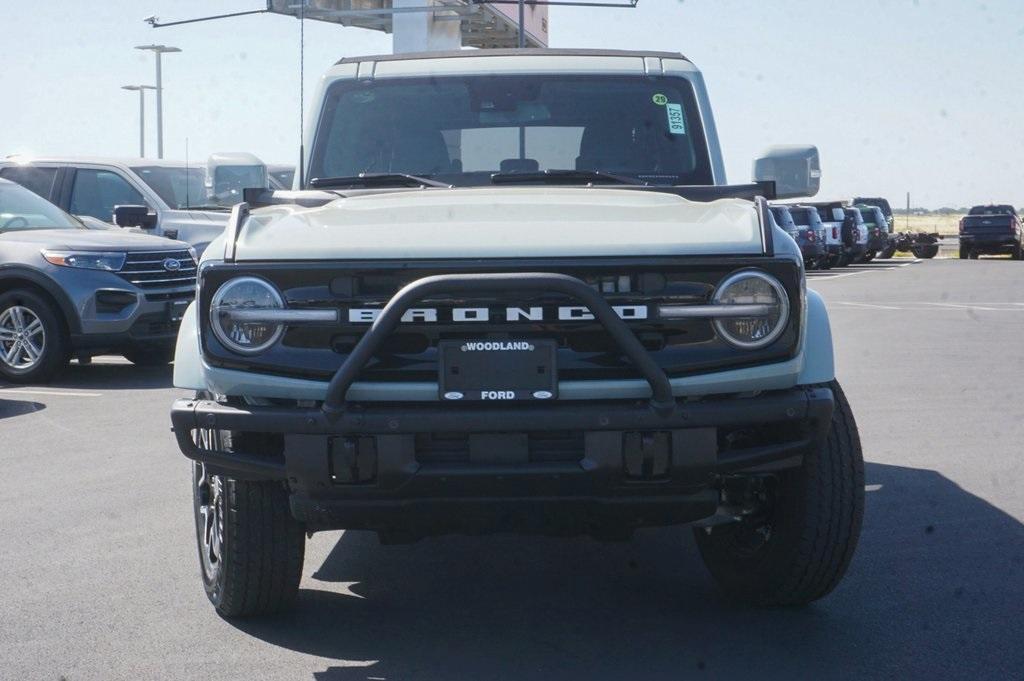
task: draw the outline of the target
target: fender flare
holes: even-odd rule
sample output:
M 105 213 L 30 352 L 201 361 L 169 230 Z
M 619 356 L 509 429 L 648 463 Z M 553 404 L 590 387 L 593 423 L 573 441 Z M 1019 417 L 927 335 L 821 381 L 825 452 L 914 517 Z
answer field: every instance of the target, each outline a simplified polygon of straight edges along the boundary
M 199 344 L 199 338 L 196 320 L 196 303 L 192 302 L 187 308 L 182 318 L 176 343 L 174 360 L 173 383 L 175 387 L 199 391 L 206 389 L 203 365 Z
M 823 298 L 815 291 L 808 289 L 806 298 L 807 302 L 806 331 L 803 348 L 803 365 L 796 381 L 800 385 L 827 383 L 835 378 L 834 354 L 829 317 Z
M 71 334 L 81 333 L 81 322 L 77 310 L 61 286 L 54 280 L 39 271 L 23 266 L 0 265 L 0 288 L 9 282 L 19 280 L 26 281 L 41 289 L 56 301 Z

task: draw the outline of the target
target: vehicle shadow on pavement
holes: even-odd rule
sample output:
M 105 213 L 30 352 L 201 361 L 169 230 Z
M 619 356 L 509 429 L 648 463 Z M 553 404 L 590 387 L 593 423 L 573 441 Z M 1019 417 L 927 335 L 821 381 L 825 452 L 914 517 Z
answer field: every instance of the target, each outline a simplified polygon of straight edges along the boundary
M 1017 678 L 1024 663 L 1024 625 L 1020 616 L 1024 593 L 1024 525 L 933 471 L 869 463 L 866 519 L 860 547 L 844 583 L 827 599 L 804 609 L 752 609 L 724 601 L 703 568 L 689 531 L 676 529 L 645 530 L 629 543 L 605 544 L 589 540 L 504 536 L 485 538 L 451 537 L 404 546 L 383 546 L 369 533 L 345 532 L 313 578 L 331 584 L 332 590 L 303 589 L 296 612 L 274 619 L 235 622 L 240 629 L 267 642 L 300 652 L 345 661 L 314 674 L 319 681 L 379 679 L 505 679 L 745 678 L 754 670 L 760 678 Z
M 52 381 L 41 387 L 57 389 L 126 390 L 166 389 L 173 386 L 173 365 L 167 365 L 152 367 L 138 366 L 130 364 L 106 364 L 96 363 L 83 365 L 73 362 Z
M 0 391 L 0 420 L 7 418 L 13 417 L 36 412 L 45 409 L 46 405 L 38 402 L 30 401 L 3 399 L 2 395 L 2 391 Z

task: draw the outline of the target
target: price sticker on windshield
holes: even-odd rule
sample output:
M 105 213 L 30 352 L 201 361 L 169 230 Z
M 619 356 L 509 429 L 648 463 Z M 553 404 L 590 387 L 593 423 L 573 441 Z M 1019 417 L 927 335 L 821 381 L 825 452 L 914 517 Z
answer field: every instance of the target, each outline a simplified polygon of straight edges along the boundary
M 666 108 L 669 130 L 670 134 L 681 135 L 686 134 L 685 120 L 681 104 L 667 103 Z

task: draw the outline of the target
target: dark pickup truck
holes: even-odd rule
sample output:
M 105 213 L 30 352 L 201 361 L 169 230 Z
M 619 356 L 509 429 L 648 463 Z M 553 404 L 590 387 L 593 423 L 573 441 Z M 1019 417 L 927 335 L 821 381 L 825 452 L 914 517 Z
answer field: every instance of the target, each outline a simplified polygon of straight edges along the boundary
M 983 254 L 1010 254 L 1014 260 L 1024 259 L 1024 249 L 1022 249 L 1022 228 L 1021 221 L 1014 207 L 1009 205 L 987 205 L 972 207 L 968 214 L 961 219 L 959 225 L 960 244 L 959 251 L 959 259 L 976 259 Z

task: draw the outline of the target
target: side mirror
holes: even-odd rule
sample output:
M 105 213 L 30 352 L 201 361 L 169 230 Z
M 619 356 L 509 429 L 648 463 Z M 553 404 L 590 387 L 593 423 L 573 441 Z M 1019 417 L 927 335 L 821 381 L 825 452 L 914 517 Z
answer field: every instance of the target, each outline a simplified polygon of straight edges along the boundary
M 145 229 L 150 229 L 155 228 L 157 222 L 155 214 L 150 214 L 147 206 L 143 205 L 115 205 L 113 215 L 113 223 L 120 227 L 139 227 Z
M 815 196 L 819 190 L 821 173 L 818 149 L 812 145 L 789 145 L 769 147 L 753 164 L 753 181 L 774 181 L 776 186 L 775 199 L 783 199 Z

